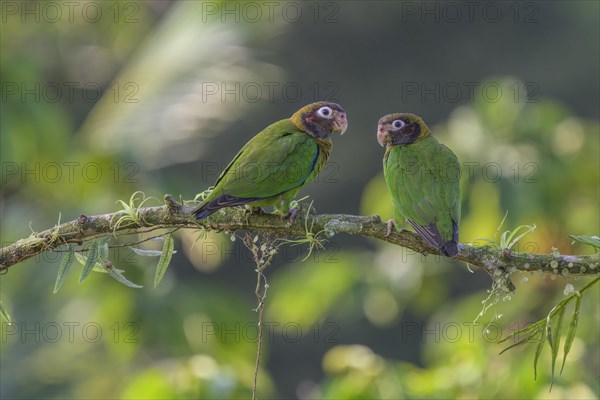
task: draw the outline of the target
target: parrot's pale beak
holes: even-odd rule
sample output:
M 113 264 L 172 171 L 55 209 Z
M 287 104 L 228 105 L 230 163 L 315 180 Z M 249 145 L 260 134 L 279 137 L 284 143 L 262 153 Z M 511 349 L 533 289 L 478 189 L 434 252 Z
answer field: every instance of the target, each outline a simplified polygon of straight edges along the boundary
M 377 136 L 378 143 L 383 147 L 385 147 L 385 143 L 386 133 L 385 127 L 383 125 L 379 125 L 378 127 Z
M 334 119 L 335 118 L 334 122 L 337 130 L 339 131 L 340 135 L 343 135 L 347 129 L 348 125 L 348 123 L 345 112 L 339 112 L 335 115 Z

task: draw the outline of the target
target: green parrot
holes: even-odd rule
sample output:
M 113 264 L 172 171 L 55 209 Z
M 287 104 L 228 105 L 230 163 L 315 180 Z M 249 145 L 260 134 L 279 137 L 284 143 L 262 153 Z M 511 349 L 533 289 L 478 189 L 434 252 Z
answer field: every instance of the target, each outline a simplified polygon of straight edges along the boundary
M 459 182 L 460 172 L 460 164 L 455 154 L 447 147 L 437 141 L 432 135 L 428 127 L 419 116 L 408 113 L 397 113 L 384 116 L 378 122 L 377 138 L 380 145 L 386 147 L 383 163 L 385 180 L 392 199 L 396 222 L 403 216 L 408 222 L 425 241 L 439 250 L 446 256 L 455 256 L 458 252 L 458 228 L 461 212 L 461 199 Z M 389 220 L 387 237 L 394 224 L 394 220 Z
M 262 212 L 263 206 L 273 206 L 276 213 L 294 222 L 298 209 L 290 209 L 290 203 L 302 187 L 314 179 L 322 170 L 332 149 L 331 133 L 344 134 L 348 125 L 345 110 L 336 103 L 321 101 L 304 106 L 290 117 L 271 124 L 246 143 L 217 179 L 213 190 L 193 212 L 197 219 L 202 219 L 222 208 L 244 205 L 253 212 Z

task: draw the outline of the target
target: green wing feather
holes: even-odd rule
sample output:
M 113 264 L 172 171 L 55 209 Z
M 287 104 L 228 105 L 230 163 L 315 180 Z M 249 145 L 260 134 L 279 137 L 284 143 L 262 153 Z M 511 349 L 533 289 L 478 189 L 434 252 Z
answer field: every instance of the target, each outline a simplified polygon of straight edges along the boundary
M 302 186 L 313 178 L 322 167 L 325 155 L 321 154 L 319 146 L 313 138 L 296 127 L 290 120 L 286 119 L 274 123 L 252 138 L 239 152 L 219 177 L 212 192 L 197 209 L 196 213 L 204 211 L 206 215 L 198 214 L 199 219 L 224 206 L 230 206 L 254 203 L 283 196 L 292 198 Z
M 445 166 L 445 172 L 442 177 L 445 182 L 443 191 L 447 209 L 449 210 L 452 219 L 457 225 L 460 221 L 461 215 L 460 173 L 460 164 L 458 159 L 456 156 L 447 146 L 440 144 L 440 158 Z
M 424 139 L 413 144 L 402 146 L 393 146 L 387 149 L 384 159 L 384 173 L 395 210 L 410 222 L 422 236 L 436 236 L 434 231 L 428 228 L 433 226 L 439 233 L 444 242 L 454 240 L 455 231 L 460 219 L 460 199 L 459 174 L 460 168 L 458 160 L 452 151 L 445 146 L 439 144 L 434 137 L 429 136 Z M 436 243 L 436 248 L 442 245 Z

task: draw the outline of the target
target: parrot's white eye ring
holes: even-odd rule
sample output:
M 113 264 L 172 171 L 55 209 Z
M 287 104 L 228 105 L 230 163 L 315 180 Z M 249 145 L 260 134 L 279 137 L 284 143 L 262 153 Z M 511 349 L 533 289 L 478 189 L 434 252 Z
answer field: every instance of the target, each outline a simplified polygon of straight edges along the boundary
M 403 120 L 399 119 L 398 120 L 394 120 L 392 123 L 392 127 L 396 130 L 402 129 L 406 124 Z
M 323 106 L 317 110 L 318 115 L 325 118 L 332 118 L 333 112 L 331 108 L 327 106 Z

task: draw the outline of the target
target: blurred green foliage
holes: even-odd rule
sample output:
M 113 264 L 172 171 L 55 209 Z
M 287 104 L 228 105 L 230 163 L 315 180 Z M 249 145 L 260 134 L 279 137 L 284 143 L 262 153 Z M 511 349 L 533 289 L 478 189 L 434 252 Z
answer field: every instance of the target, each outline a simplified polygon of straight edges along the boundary
M 72 22 L 65 13 L 58 21 L 49 20 L 43 2 L 2 2 L 0 77 L 2 82 L 0 242 L 4 245 L 39 230 L 83 215 L 114 211 L 137 190 L 158 198 L 167 192 L 190 199 L 213 183 L 219 172 L 247 139 L 271 122 L 287 116 L 301 106 L 322 97 L 340 101 L 349 113 L 349 133 L 336 140 L 330 166 L 307 190 L 318 212 L 375 213 L 389 219 L 392 211 L 381 172 L 382 151 L 375 141 L 376 120 L 382 115 L 405 110 L 421 114 L 439 140 L 453 149 L 463 164 L 461 242 L 483 243 L 479 238 L 492 238 L 507 209 L 505 229 L 535 223 L 538 229 L 519 243 L 517 251 L 588 253 L 595 250 L 568 235 L 599 235 L 599 7 L 597 2 L 538 2 L 533 23 L 523 23 L 524 7 L 516 21 L 508 3 L 500 3 L 505 16 L 495 24 L 475 13 L 475 21 L 454 22 L 410 13 L 406 5 L 420 7 L 418 2 L 302 2 L 303 17 L 287 21 L 277 8 L 272 21 L 209 14 L 222 2 L 77 2 Z M 562 297 L 567 282 L 579 288 L 587 279 L 542 277 L 535 272 L 513 276 L 518 288 L 511 300 L 497 304 L 475 323 L 491 282 L 481 271 L 471 274 L 464 265 L 359 238 L 337 236 L 303 262 L 307 247 L 284 246 L 267 272 L 266 336 L 259 380 L 259 398 L 599 398 L 600 288 L 593 288 L 583 300 L 578 331 L 563 373 L 557 377 L 550 393 L 550 352 L 542 353 L 536 382 L 533 378 L 533 346 L 518 348 L 500 356 L 500 338 L 542 318 Z M 45 254 L 13 268 L 1 280 L 1 299 L 15 323 L 0 327 L 1 398 L 249 398 L 256 354 L 255 265 L 240 241 L 225 234 L 175 233 L 177 253 L 158 288 L 153 290 L 156 259 L 138 256 L 126 247 L 110 249 L 110 259 L 143 289 L 133 290 L 102 274 L 92 274 L 80 285 L 71 273 L 56 296 L 51 293 L 63 252 Z M 248 93 L 207 95 L 206 89 L 234 84 L 278 82 L 271 100 L 264 91 L 255 102 Z M 101 8 L 103 17 L 91 20 L 80 12 L 90 4 Z M 292 83 L 303 90 L 299 97 L 284 96 L 279 88 Z M 463 92 L 470 81 L 491 91 L 474 90 L 472 99 Z M 458 101 L 442 90 L 457 86 L 464 90 Z M 21 6 L 39 10 L 37 15 L 22 16 Z M 160 251 L 162 243 L 148 242 L 142 247 Z M 242 2 L 228 2 L 234 11 L 242 14 Z M 56 86 L 63 96 L 53 101 Z

